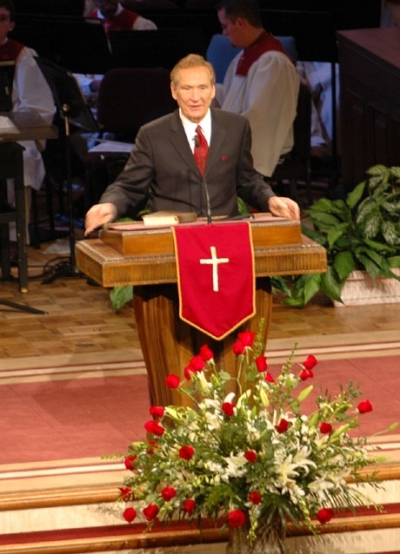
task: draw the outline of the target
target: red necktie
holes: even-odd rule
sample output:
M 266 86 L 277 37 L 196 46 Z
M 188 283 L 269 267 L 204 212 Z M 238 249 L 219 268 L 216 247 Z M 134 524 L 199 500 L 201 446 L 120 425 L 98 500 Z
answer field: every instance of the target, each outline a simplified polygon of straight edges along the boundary
M 204 175 L 207 159 L 209 148 L 207 141 L 203 134 L 200 126 L 196 126 L 196 134 L 194 152 L 194 157 L 197 165 L 201 174 Z

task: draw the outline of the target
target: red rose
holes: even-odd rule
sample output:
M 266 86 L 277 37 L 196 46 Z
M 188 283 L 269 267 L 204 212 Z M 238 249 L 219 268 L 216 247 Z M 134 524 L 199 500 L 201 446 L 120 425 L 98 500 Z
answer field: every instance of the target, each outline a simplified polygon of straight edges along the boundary
M 184 503 L 182 507 L 182 510 L 187 513 L 187 514 L 192 515 L 195 509 L 196 505 L 196 503 L 194 499 L 187 499 Z
M 174 487 L 168 486 L 161 491 L 161 495 L 166 502 L 170 501 L 170 500 L 176 496 L 176 490 Z
M 318 362 L 314 355 L 309 355 L 306 359 L 302 364 L 306 370 L 311 370 L 316 366 Z
M 255 334 L 255 332 L 251 331 L 246 331 L 238 333 L 238 338 L 242 343 L 245 347 L 250 347 L 253 345 Z
M 322 434 L 330 434 L 333 428 L 331 424 L 327 422 L 321 422 L 319 429 Z
M 358 410 L 360 414 L 362 414 L 370 412 L 373 410 L 372 405 L 368 399 L 363 401 L 358 404 Z
M 129 487 L 119 487 L 120 494 L 120 498 L 125 501 L 128 501 L 134 498 L 134 496 L 131 488 Z
M 165 412 L 164 407 L 160 406 L 151 406 L 149 410 L 150 415 L 154 416 L 155 417 L 163 417 L 163 416 Z
M 270 383 L 274 383 L 275 381 L 272 375 L 268 372 L 267 372 L 265 376 L 265 381 Z
M 137 459 L 137 457 L 136 455 L 132 455 L 125 458 L 124 462 L 126 469 L 133 470 L 135 469 L 134 464 L 134 463 Z
M 180 377 L 175 374 L 170 374 L 166 377 L 165 382 L 166 386 L 169 388 L 174 389 L 180 386 Z
M 304 381 L 310 378 L 314 377 L 312 370 L 305 369 L 300 372 L 299 376 L 302 381 Z
M 157 516 L 159 512 L 159 507 L 155 504 L 150 504 L 145 508 L 143 509 L 143 513 L 146 520 L 150 521 L 154 520 Z
M 332 509 L 323 508 L 318 511 L 317 515 L 317 519 L 321 524 L 325 524 L 331 520 L 334 514 Z
M 221 406 L 221 408 L 225 415 L 229 418 L 233 416 L 234 415 L 234 411 L 235 405 L 231 403 L 227 402 L 224 402 Z
M 144 426 L 147 432 L 153 434 L 160 436 L 164 434 L 165 430 L 164 428 L 158 421 L 154 420 L 151 420 L 146 422 Z
M 191 373 L 193 373 L 195 372 L 193 368 L 189 365 L 184 368 L 184 375 L 187 380 L 191 380 Z
M 125 509 L 123 513 L 123 518 L 129 523 L 133 522 L 136 517 L 137 513 L 135 509 L 133 507 L 129 507 Z
M 227 522 L 229 526 L 229 527 L 234 528 L 242 526 L 246 523 L 246 516 L 245 514 L 242 510 L 236 509 L 228 513 L 227 518 Z
M 256 452 L 252 450 L 247 450 L 245 454 L 245 457 L 248 462 L 252 463 L 256 462 L 257 458 L 257 456 Z
M 283 433 L 286 432 L 290 425 L 290 423 L 286 420 L 282 418 L 279 423 L 280 424 L 276 425 L 276 429 L 279 433 Z
M 198 372 L 203 370 L 205 366 L 205 362 L 202 356 L 200 355 L 196 355 L 189 361 L 189 365 L 194 371 Z
M 208 361 L 214 358 L 214 355 L 212 351 L 208 346 L 209 345 L 205 344 L 200 348 L 199 353 L 199 354 L 204 361 Z
M 267 370 L 267 357 L 265 356 L 258 356 L 255 361 L 257 369 L 259 372 L 263 372 Z
M 190 461 L 194 455 L 195 451 L 195 450 L 192 446 L 188 445 L 184 446 L 182 446 L 179 451 L 179 456 L 180 458 L 185 460 Z
M 261 494 L 257 491 L 251 491 L 249 495 L 249 501 L 253 503 L 255 505 L 259 505 L 261 502 Z
M 243 344 L 240 340 L 236 340 L 234 344 L 232 349 L 234 354 L 237 356 L 238 356 L 244 353 L 245 349 L 244 345 Z

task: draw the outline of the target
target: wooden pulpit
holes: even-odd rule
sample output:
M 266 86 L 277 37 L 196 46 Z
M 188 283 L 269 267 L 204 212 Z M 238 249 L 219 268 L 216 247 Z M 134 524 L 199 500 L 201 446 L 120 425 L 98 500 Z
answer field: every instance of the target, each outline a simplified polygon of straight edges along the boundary
M 235 376 L 235 359 L 231 349 L 239 331 L 247 330 L 257 331 L 261 317 L 265 320 L 264 336 L 265 345 L 272 311 L 272 297 L 269 276 L 325 272 L 326 268 L 326 252 L 324 248 L 302 235 L 300 223 L 259 213 L 251 223 L 251 230 L 255 260 L 256 282 L 256 315 L 221 341 L 216 341 L 179 318 L 177 282 L 177 269 L 175 259 L 173 234 L 170 227 L 147 228 L 141 223 L 108 224 L 99 234 L 99 238 L 80 241 L 76 245 L 76 262 L 79 270 L 104 287 L 134 285 L 133 308 L 140 342 L 148 374 L 151 402 L 158 405 L 181 404 L 186 401 L 186 397 L 181 397 L 179 391 L 167 389 L 164 383 L 166 376 L 172 372 L 183 377 L 184 368 L 204 343 L 213 350 L 217 366 Z

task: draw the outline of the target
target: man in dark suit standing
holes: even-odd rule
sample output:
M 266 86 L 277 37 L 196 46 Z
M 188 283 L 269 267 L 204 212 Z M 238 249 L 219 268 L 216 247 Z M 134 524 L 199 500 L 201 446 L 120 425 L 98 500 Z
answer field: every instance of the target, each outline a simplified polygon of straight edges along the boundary
M 101 196 L 99 204 L 92 207 L 86 214 L 86 235 L 105 224 L 128 214 L 135 215 L 148 205 L 151 212 L 163 210 L 194 212 L 201 216 L 212 215 L 235 217 L 238 213 L 237 196 L 241 197 L 248 204 L 264 212 L 270 211 L 273 215 L 299 220 L 299 207 L 292 199 L 275 196 L 271 188 L 254 168 L 251 153 L 251 133 L 247 119 L 239 115 L 210 107 L 215 94 L 215 76 L 213 66 L 198 55 L 192 54 L 180 60 L 171 73 L 171 92 L 179 107 L 178 111 L 146 124 L 139 130 L 133 150 L 123 171 Z M 199 131 L 208 151 L 205 168 L 200 170 L 196 163 L 194 153 L 199 141 Z

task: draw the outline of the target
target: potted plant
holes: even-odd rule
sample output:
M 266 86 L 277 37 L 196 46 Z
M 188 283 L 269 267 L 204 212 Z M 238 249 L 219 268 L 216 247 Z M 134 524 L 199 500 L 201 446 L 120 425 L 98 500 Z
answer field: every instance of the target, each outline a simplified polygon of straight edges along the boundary
M 363 489 L 353 488 L 349 479 L 360 480 L 360 470 L 374 464 L 378 460 L 368 453 L 365 436 L 353 436 L 348 433 L 359 426 L 359 418 L 373 409 L 369 399 L 356 400 L 360 392 L 353 382 L 334 396 L 328 391 L 313 391 L 312 381 L 317 360 L 312 354 L 300 364 L 294 364 L 294 350 L 280 370 L 268 368 L 261 336 L 250 331 L 240 333 L 232 348 L 237 364 L 237 377 L 233 378 L 216 367 L 213 353 L 207 345 L 203 345 L 184 370 L 183 375 L 169 374 L 164 386 L 180 390 L 189 399 L 185 405 L 151 406 L 149 412 L 152 418 L 143 425 L 148 434 L 148 440 L 132 443 L 122 458 L 129 473 L 120 488 L 121 513 L 127 522 L 145 521 L 150 528 L 158 522 L 185 519 L 202 527 L 201 520 L 210 518 L 229 532 L 227 554 L 286 553 L 285 540 L 287 522 L 316 532 L 335 515 L 372 503 Z M 305 400 L 314 397 L 315 408 L 305 408 Z M 378 487 L 373 480 L 368 485 Z
M 319 290 L 333 300 L 340 303 L 344 285 L 356 270 L 362 271 L 373 280 L 381 277 L 394 279 L 400 281 L 395 269 L 400 268 L 400 167 L 388 167 L 381 165 L 376 165 L 367 170 L 367 179 L 356 186 L 347 196 L 345 200 L 320 199 L 310 207 L 309 215 L 302 227 L 302 233 L 325 247 L 327 251 L 328 265 L 326 273 L 305 275 L 286 278 L 277 287 L 287 294 L 284 304 L 296 307 L 301 307 L 308 303 Z

